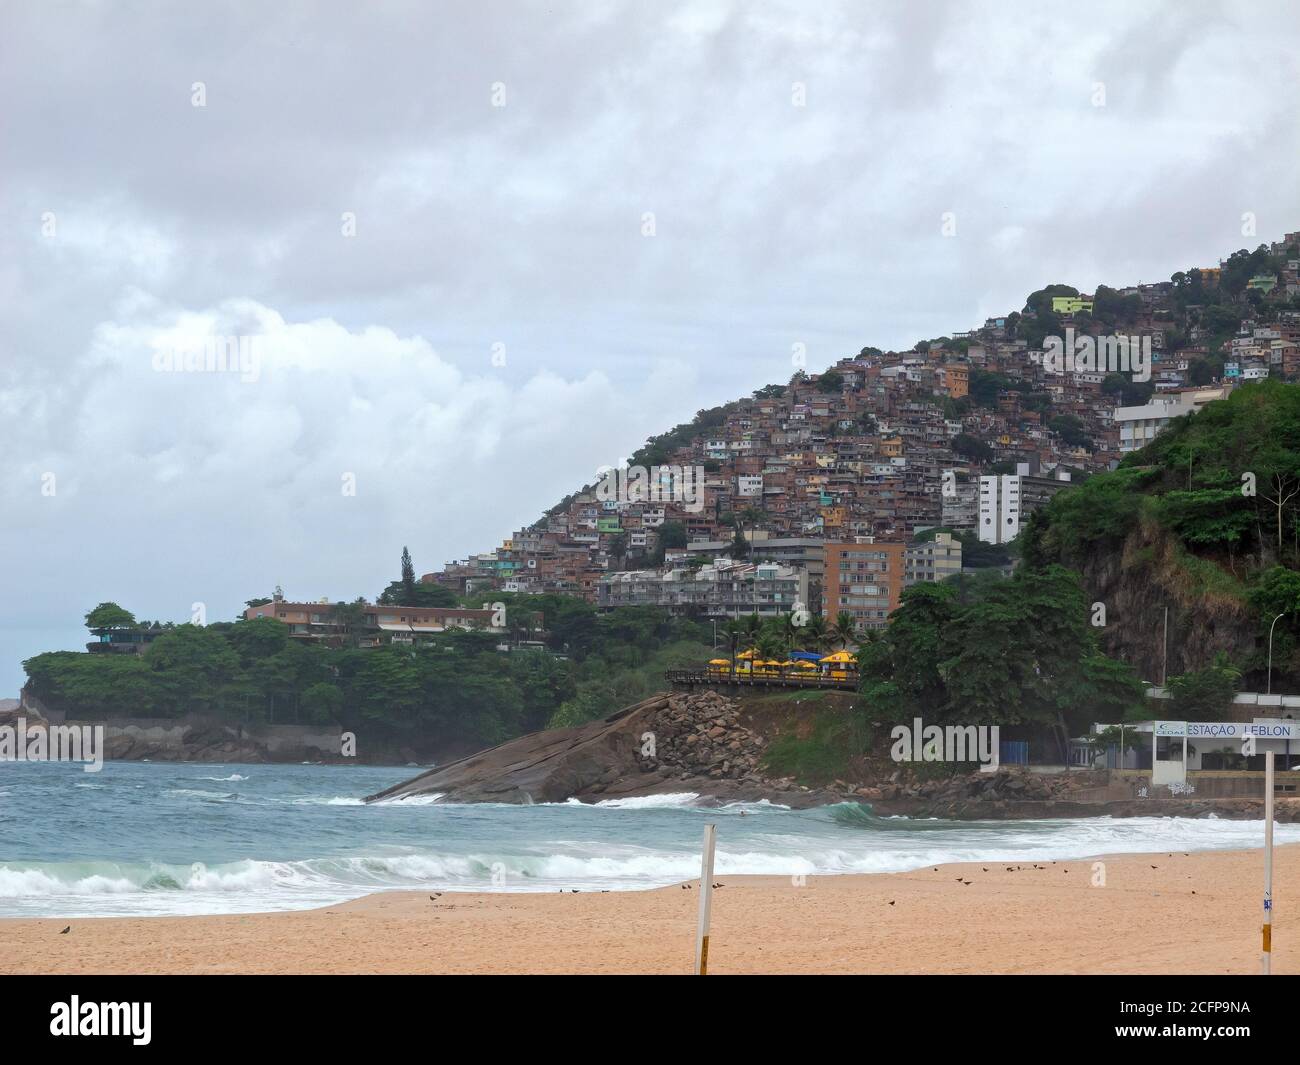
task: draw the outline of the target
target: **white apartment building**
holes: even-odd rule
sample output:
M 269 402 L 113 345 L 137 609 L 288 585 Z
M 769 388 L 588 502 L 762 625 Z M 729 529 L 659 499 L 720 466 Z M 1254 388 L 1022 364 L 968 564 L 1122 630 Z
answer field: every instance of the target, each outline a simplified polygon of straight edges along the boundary
M 1152 440 L 1173 419 L 1195 411 L 1212 401 L 1225 398 L 1232 389 L 1229 385 L 1199 389 L 1192 389 L 1164 396 L 1154 397 L 1147 405 L 1116 408 L 1114 418 L 1120 429 L 1120 452 L 1130 452 L 1140 449 Z
M 1016 475 L 986 475 L 979 478 L 979 515 L 978 534 L 981 542 L 996 544 L 1010 543 L 1019 534 L 1021 518 L 1021 494 L 1020 477 Z

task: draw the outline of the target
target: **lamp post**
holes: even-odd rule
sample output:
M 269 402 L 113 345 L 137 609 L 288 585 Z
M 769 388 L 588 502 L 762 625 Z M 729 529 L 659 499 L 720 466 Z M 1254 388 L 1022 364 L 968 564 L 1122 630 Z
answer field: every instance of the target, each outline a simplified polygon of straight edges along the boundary
M 1164 613 L 1163 637 L 1162 646 L 1162 674 L 1161 688 L 1167 687 L 1167 662 L 1168 640 L 1168 607 L 1164 606 Z
M 1288 612 L 1282 612 L 1274 618 L 1270 626 L 1268 648 L 1267 673 L 1267 687 L 1266 694 L 1271 695 L 1271 667 L 1272 655 L 1273 635 L 1274 627 L 1279 619 Z

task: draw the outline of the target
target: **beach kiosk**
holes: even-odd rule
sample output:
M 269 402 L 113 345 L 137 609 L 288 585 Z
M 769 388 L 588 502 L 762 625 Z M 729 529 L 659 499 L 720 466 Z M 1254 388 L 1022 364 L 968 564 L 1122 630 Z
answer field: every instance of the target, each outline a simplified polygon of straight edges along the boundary
M 857 663 L 856 656 L 845 650 L 841 650 L 820 659 L 820 663 L 827 671 L 831 679 L 838 680 L 850 680 L 856 675 Z

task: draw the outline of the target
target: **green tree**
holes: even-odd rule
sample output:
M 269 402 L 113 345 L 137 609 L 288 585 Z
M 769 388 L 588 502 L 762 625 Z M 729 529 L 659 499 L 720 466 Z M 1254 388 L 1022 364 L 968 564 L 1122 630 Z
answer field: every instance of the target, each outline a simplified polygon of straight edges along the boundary
M 968 458 L 980 464 L 985 464 L 992 461 L 995 452 L 990 446 L 974 436 L 964 433 L 960 433 L 953 439 L 952 449 L 955 454 Z
M 361 597 L 352 602 L 339 601 L 332 605 L 329 611 L 330 623 L 339 629 L 341 638 L 345 645 L 355 647 L 359 646 L 360 638 L 364 630 L 365 623 L 364 618 L 367 605 Z
M 186 624 L 177 626 L 154 639 L 142 655 L 151 674 L 156 708 L 167 717 L 190 712 L 213 713 L 223 708 L 231 686 L 241 676 L 238 656 L 222 634 L 202 626 Z
M 388 647 L 370 651 L 350 684 L 349 700 L 363 719 L 385 722 L 401 731 L 410 731 L 415 725 L 415 714 L 420 705 L 421 677 L 414 655 L 405 648 Z
M 85 626 L 92 631 L 126 629 L 135 627 L 136 621 L 134 615 L 114 602 L 108 601 L 99 604 L 85 615 Z
M 802 626 L 797 627 L 792 635 L 792 649 L 814 652 L 825 650 L 829 642 L 829 638 L 825 618 L 819 613 L 810 613 Z
M 225 635 L 228 641 L 239 656 L 242 664 L 247 665 L 254 660 L 271 656 L 284 649 L 289 639 L 289 627 L 277 619 L 266 617 L 238 620 Z
M 406 603 L 414 604 L 416 581 L 415 571 L 409 550 L 405 545 L 402 551 L 400 567 L 401 576 L 400 581 L 403 593 L 406 597 Z
M 302 697 L 307 722 L 316 725 L 326 725 L 336 723 L 341 720 L 344 703 L 343 695 L 337 687 L 329 683 L 319 682 L 307 688 Z
M 1030 724 L 1056 731 L 1061 741 L 1096 720 L 1119 720 L 1142 700 L 1142 687 L 1129 666 L 1108 659 L 1099 651 L 1077 574 L 1056 565 L 1040 571 L 1023 571 L 1012 579 L 977 582 L 965 603 L 957 600 L 953 585 L 917 585 L 905 591 L 886 631 L 860 648 L 861 689 L 871 710 L 889 720 L 907 720 L 914 716 L 966 724 Z
M 838 613 L 834 621 L 832 634 L 835 641 L 839 643 L 841 647 L 847 649 L 848 645 L 857 641 L 858 637 L 857 623 L 851 612 L 843 611 Z
M 1178 719 L 1186 721 L 1209 721 L 1222 720 L 1224 713 L 1231 705 L 1243 672 L 1233 665 L 1225 653 L 1219 652 L 1210 666 L 1170 677 L 1167 686 L 1172 696 L 1174 714 Z
M 903 591 L 899 608 L 894 612 L 886 629 L 861 645 L 858 652 L 861 690 L 871 711 L 889 721 L 909 721 L 916 716 L 931 715 L 942 710 L 946 702 L 946 686 L 939 665 L 945 658 L 948 635 L 955 623 L 957 606 L 953 588 L 944 584 L 920 583 Z

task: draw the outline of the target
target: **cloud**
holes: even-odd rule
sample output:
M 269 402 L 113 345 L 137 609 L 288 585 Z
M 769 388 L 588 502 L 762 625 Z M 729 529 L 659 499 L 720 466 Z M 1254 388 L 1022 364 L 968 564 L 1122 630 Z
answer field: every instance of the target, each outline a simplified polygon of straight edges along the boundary
M 294 322 L 248 298 L 197 310 L 172 306 L 136 291 L 100 326 L 57 398 L 58 413 L 42 413 L 60 428 L 35 442 L 18 416 L 0 422 L 0 451 L 19 458 L 0 481 L 4 513 L 22 517 L 0 530 L 0 549 L 11 559 L 37 552 L 47 565 L 15 576 L 8 624 L 52 631 L 103 599 L 120 600 L 142 616 L 177 618 L 202 601 L 211 619 L 231 617 L 244 601 L 281 583 L 290 596 L 343 598 L 375 595 L 396 572 L 396 557 L 407 544 L 425 572 L 474 547 L 488 548 L 555 502 L 557 487 L 594 481 L 596 466 L 620 458 L 630 433 L 642 437 L 658 429 L 661 411 L 699 387 L 694 369 L 665 361 L 636 392 L 616 385 L 598 369 L 573 379 L 540 371 L 513 385 L 486 364 L 480 374 L 465 373 L 442 358 L 425 339 L 374 326 L 353 331 L 328 318 Z M 22 414 L 34 394 L 3 388 L 0 412 Z M 256 353 L 242 363 L 233 353 Z
M 187 617 L 190 600 L 209 598 L 213 617 L 278 581 L 305 594 L 374 594 L 391 575 L 391 556 L 408 542 L 422 568 L 490 546 L 612 460 L 701 409 L 790 376 L 792 344 L 805 344 L 812 370 L 867 344 L 898 347 L 974 325 L 1051 280 L 1087 286 L 1160 278 L 1254 242 L 1240 236 L 1241 213 L 1254 212 L 1262 240 L 1296 228 L 1300 196 L 1289 170 L 1300 147 L 1291 101 L 1300 70 L 1289 4 L 1255 3 L 1248 14 L 1220 5 L 1098 3 L 1084 20 L 1070 3 L 609 2 L 553 6 L 464 0 L 439 6 L 234 3 L 161 17 L 148 6 L 8 5 L 0 9 L 6 159 L 0 189 L 7 241 L 0 272 L 0 483 L 7 515 L 0 543 L 21 563 L 0 616 L 0 694 L 18 683 L 14 661 L 61 624 L 75 647 L 77 617 L 101 597 L 127 600 L 148 615 Z M 260 378 L 152 370 L 154 347 L 216 333 L 265 338 Z M 344 471 L 358 474 L 351 507 L 337 490 Z M 42 472 L 57 472 L 57 498 L 36 491 Z M 940 234 L 944 213 L 956 216 L 956 237 Z

